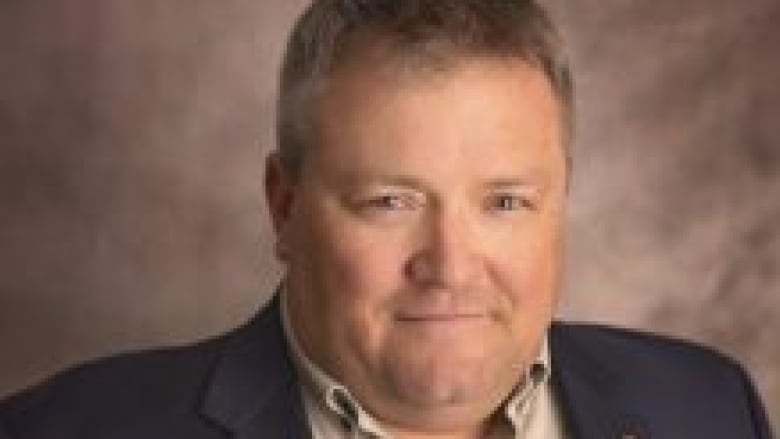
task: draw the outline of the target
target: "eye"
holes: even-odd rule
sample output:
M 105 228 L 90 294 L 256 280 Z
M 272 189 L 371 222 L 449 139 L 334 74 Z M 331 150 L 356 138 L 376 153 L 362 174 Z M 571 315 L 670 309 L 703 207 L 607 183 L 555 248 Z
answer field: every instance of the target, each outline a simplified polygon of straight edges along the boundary
M 494 194 L 489 197 L 486 204 L 486 209 L 490 211 L 495 211 L 504 212 L 524 210 L 536 210 L 536 203 L 530 197 L 518 194 Z
M 423 204 L 423 200 L 414 194 L 400 193 L 384 193 L 382 194 L 372 195 L 362 198 L 356 203 L 358 210 L 370 212 L 386 212 L 414 210 Z
M 364 207 L 379 210 L 400 210 L 408 207 L 408 200 L 404 200 L 402 196 L 397 195 L 385 194 L 366 199 L 362 203 Z

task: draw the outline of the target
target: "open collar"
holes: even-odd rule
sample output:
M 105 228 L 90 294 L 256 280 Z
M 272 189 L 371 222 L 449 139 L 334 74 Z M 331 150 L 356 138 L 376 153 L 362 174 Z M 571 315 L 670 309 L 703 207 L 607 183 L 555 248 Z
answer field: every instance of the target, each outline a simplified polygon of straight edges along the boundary
M 252 321 L 230 334 L 210 380 L 205 389 L 200 411 L 204 416 L 231 433 L 235 439 L 266 437 L 290 439 L 311 438 L 293 363 L 286 344 L 281 322 L 278 295 Z M 609 359 L 598 358 L 574 335 L 575 329 L 562 324 L 554 324 L 550 331 L 550 348 L 553 384 L 557 390 L 566 423 L 572 438 L 581 439 L 650 439 L 650 433 L 641 419 L 623 410 L 619 400 L 620 376 L 609 363 Z

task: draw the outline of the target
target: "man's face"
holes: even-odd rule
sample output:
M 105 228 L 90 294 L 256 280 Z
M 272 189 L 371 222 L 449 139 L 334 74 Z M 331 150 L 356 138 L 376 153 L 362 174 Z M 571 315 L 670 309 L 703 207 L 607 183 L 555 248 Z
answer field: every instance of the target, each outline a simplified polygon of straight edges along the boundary
M 289 308 L 294 331 L 307 355 L 348 388 L 374 415 L 396 425 L 444 429 L 485 417 L 507 397 L 539 350 L 541 339 L 552 318 L 557 293 L 566 174 L 557 104 L 543 73 L 520 62 L 476 60 L 459 64 L 445 71 L 398 75 L 367 67 L 342 70 L 333 76 L 316 109 L 315 145 L 305 157 L 299 180 L 287 181 L 275 159 L 270 160 L 268 192 L 282 256 L 288 267 Z

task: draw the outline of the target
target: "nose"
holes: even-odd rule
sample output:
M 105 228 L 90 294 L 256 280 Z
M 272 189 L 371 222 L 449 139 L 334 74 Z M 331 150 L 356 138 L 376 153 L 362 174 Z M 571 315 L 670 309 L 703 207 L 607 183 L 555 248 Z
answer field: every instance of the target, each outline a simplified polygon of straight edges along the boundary
M 479 239 L 476 225 L 463 213 L 456 211 L 445 211 L 441 209 L 435 212 L 430 212 L 420 230 L 418 250 L 412 256 L 407 267 L 407 274 L 414 283 L 426 288 L 439 288 L 455 290 L 469 286 L 475 279 L 479 272 L 479 262 L 478 251 Z

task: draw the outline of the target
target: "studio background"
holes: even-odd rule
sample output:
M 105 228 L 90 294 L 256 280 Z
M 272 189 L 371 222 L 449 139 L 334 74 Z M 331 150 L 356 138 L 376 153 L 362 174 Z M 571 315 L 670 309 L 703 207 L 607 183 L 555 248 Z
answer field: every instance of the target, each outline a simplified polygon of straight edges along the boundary
M 139 1 L 123 0 L 7 0 L 0 3 L 0 397 L 35 382 L 61 368 L 97 356 L 153 345 L 180 343 L 224 331 L 251 316 L 274 288 L 279 268 L 271 256 L 271 237 L 261 190 L 264 153 L 272 146 L 275 77 L 286 33 L 304 0 Z M 780 4 L 776 0 L 708 1 L 547 0 L 569 40 L 578 83 L 578 128 L 571 198 L 567 294 L 561 314 L 569 319 L 606 321 L 689 338 L 717 346 L 749 366 L 770 409 L 773 424 L 780 422 L 780 161 L 780 25 Z

